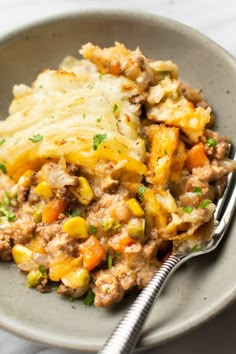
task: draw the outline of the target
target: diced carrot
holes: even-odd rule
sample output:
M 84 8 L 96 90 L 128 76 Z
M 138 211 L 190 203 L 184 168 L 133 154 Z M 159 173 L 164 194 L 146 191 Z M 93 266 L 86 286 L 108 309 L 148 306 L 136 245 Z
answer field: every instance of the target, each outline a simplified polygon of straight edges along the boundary
M 200 142 L 196 144 L 188 151 L 187 155 L 186 164 L 187 169 L 190 171 L 194 168 L 201 167 L 207 164 L 209 164 L 209 160 L 204 150 L 204 146 L 202 142 Z
M 62 213 L 65 209 L 65 204 L 62 200 L 56 199 L 55 199 L 46 204 L 42 211 L 42 222 L 46 223 L 50 223 L 57 220 L 60 213 Z
M 94 268 L 104 259 L 105 259 L 106 255 L 103 247 L 95 236 L 90 236 L 85 242 L 80 245 L 80 250 L 81 254 L 83 257 L 83 263 L 84 267 L 88 269 L 90 271 Z
M 128 234 L 118 234 L 120 235 L 115 235 L 111 238 L 110 238 L 109 242 L 109 246 L 113 248 L 116 251 L 123 252 L 127 246 L 133 245 L 134 241 Z

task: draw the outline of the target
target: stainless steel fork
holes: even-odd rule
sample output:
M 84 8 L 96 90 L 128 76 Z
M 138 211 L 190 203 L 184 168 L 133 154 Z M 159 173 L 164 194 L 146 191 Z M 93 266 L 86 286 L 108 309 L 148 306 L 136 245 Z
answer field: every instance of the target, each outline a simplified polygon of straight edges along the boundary
M 193 249 L 188 252 L 178 252 L 174 255 L 170 255 L 162 265 L 152 279 L 139 295 L 118 324 L 98 354 L 127 354 L 132 352 L 136 344 L 145 320 L 150 311 L 155 300 L 160 294 L 168 280 L 178 267 L 189 259 L 196 256 L 210 252 L 216 249 L 228 229 L 234 213 L 236 205 L 236 196 L 235 173 L 231 173 L 228 177 L 228 181 L 226 189 L 222 198 L 218 201 L 214 216 L 214 229 L 210 239 L 204 243 L 200 249 Z M 236 153 L 233 159 L 236 160 Z

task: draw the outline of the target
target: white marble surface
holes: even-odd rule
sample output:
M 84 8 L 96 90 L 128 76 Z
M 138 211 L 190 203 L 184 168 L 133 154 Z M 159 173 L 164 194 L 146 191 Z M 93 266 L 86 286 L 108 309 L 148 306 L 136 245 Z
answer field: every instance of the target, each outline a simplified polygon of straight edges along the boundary
M 0 33 L 3 34 L 15 29 L 19 25 L 23 25 L 31 23 L 39 19 L 62 13 L 70 12 L 77 9 L 96 8 L 117 8 L 143 10 L 169 17 L 191 26 L 205 34 L 223 47 L 236 57 L 236 43 L 235 39 L 236 29 L 236 0 L 230 0 L 119 0 L 118 5 L 116 1 L 108 0 L 30 0 L 0 0 Z M 173 341 L 154 350 L 148 351 L 144 354 L 152 354 L 156 353 L 161 354 L 212 354 L 210 353 L 219 354 L 225 353 L 230 354 L 236 354 L 236 337 L 235 333 L 236 313 L 236 303 L 228 308 L 225 312 L 201 327 Z M 68 354 L 71 352 L 52 348 L 47 348 L 43 346 L 15 336 L 4 331 L 0 330 L 0 354 Z

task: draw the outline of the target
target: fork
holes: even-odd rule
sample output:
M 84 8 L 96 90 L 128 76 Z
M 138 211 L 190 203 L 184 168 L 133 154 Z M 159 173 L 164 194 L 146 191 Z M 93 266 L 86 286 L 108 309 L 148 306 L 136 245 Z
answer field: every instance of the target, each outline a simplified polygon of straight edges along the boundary
M 236 196 L 235 173 L 231 172 L 228 176 L 227 186 L 221 199 L 218 201 L 214 215 L 214 224 L 212 234 L 210 238 L 202 244 L 201 248 L 192 248 L 192 250 L 187 252 L 178 251 L 167 258 L 148 284 L 142 291 L 125 314 L 107 340 L 98 354 L 128 354 L 133 351 L 137 342 L 144 323 L 154 303 L 155 299 L 159 296 L 165 285 L 171 276 L 178 268 L 178 267 L 191 258 L 200 255 L 211 252 L 216 249 L 228 229 L 234 213 L 236 205 Z M 236 160 L 236 153 L 234 156 L 234 160 Z

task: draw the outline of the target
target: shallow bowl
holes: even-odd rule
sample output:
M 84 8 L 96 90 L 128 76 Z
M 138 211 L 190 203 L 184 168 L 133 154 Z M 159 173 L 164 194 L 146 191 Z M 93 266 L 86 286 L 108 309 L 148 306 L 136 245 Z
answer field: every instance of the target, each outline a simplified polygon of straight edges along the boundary
M 80 46 L 89 41 L 102 46 L 110 46 L 116 41 L 123 42 L 128 48 L 135 49 L 138 45 L 146 55 L 152 58 L 164 60 L 170 59 L 178 63 L 181 79 L 194 87 L 201 88 L 205 99 L 213 106 L 216 118 L 215 128 L 222 134 L 229 136 L 235 143 L 236 129 L 234 118 L 236 110 L 236 62 L 229 54 L 204 36 L 185 26 L 169 19 L 147 14 L 130 12 L 92 11 L 68 15 L 37 24 L 29 28 L 20 29 L 0 40 L 0 116 L 3 120 L 7 115 L 7 110 L 12 97 L 11 93 L 13 84 L 22 83 L 30 84 L 39 72 L 45 68 L 56 68 L 66 54 L 77 55 Z M 0 290 L 0 326 L 18 335 L 49 345 L 86 351 L 95 351 L 101 346 L 132 300 L 131 296 L 111 310 L 84 306 L 80 300 L 72 303 L 54 294 L 42 294 L 27 288 L 25 284 L 25 277 L 11 264 L 0 264 L 1 285 Z M 225 241 L 215 253 L 191 260 L 176 273 L 155 305 L 143 329 L 139 348 L 153 347 L 170 340 L 201 324 L 216 315 L 236 298 L 236 283 L 235 279 L 236 259 L 236 224 L 235 221 Z

